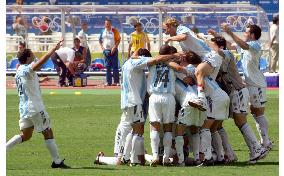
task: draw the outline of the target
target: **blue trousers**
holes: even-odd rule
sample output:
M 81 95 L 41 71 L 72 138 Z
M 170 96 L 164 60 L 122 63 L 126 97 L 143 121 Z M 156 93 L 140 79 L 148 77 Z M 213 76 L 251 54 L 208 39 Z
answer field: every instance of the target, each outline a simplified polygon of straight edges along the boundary
M 114 83 L 119 83 L 119 78 L 118 61 L 118 52 L 117 48 L 116 51 L 112 54 L 114 55 L 109 54 L 111 53 L 111 50 L 107 50 L 107 49 L 103 51 L 104 57 L 105 55 L 106 71 L 106 78 L 107 84 L 112 84 L 112 76 L 114 80 Z M 110 72 L 113 71 L 113 74 Z

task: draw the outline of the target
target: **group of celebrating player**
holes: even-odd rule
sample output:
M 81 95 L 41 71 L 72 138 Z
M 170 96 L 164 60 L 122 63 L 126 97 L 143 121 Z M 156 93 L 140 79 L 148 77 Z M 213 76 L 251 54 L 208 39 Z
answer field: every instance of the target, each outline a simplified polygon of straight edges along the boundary
M 179 24 L 176 19 L 169 17 L 164 22 L 165 33 L 171 36 L 163 41 L 167 43 L 161 47 L 158 56 L 152 57 L 150 52 L 146 49 L 140 48 L 122 65 L 121 98 L 122 117 L 116 132 L 114 149 L 115 157 L 106 157 L 103 152 L 99 152 L 94 164 L 110 164 L 114 165 L 129 164 L 131 166 L 144 165 L 147 160 L 152 167 L 159 164 L 181 166 L 191 165 L 204 166 L 218 164 L 226 164 L 238 160 L 230 144 L 226 131 L 222 126 L 222 122 L 231 116 L 242 134 L 250 153 L 249 163 L 254 163 L 265 157 L 272 147 L 268 134 L 268 124 L 264 112 L 264 104 L 266 100 L 266 83 L 265 78 L 258 68 L 261 51 L 259 39 L 261 35 L 261 29 L 256 25 L 249 25 L 244 34 L 245 42 L 232 32 L 227 23 L 220 26 L 237 44 L 231 44 L 213 30 L 207 30 L 214 37 L 209 40 L 202 38 L 186 27 Z M 30 139 L 34 129 L 44 135 L 46 145 L 53 159 L 52 168 L 69 168 L 59 156 L 57 146 L 54 139 L 48 114 L 45 110 L 41 96 L 38 77 L 35 71 L 61 46 L 62 40 L 57 45 L 37 62 L 33 63 L 34 55 L 28 48 L 18 53 L 19 65 L 16 75 L 16 81 L 20 103 L 19 107 L 20 115 L 19 125 L 22 132 L 20 135 L 16 135 L 7 142 L 5 149 L 9 150 L 18 144 Z M 150 124 L 150 134 L 152 155 L 145 153 L 143 132 L 148 113 Z M 250 105 L 250 111 L 254 118 L 260 137 L 260 143 L 247 122 L 246 118 Z M 234 57 L 230 50 L 236 50 L 241 54 L 244 79 L 239 75 Z M 178 41 L 183 51 L 178 52 L 175 47 L 168 45 L 171 41 Z M 192 158 L 188 157 L 190 152 L 194 153 Z M 149 74 L 144 73 L 148 67 Z
M 125 62 L 122 68 L 121 99 L 122 116 L 116 132 L 114 149 L 115 157 L 106 157 L 102 151 L 98 153 L 95 164 L 110 164 L 114 165 L 127 164 L 131 166 L 144 165 L 147 160 L 152 167 L 161 164 L 167 166 L 171 165 L 180 166 L 192 165 L 203 166 L 218 164 L 225 164 L 237 161 L 237 157 L 230 144 L 226 131 L 222 126 L 222 122 L 231 116 L 242 134 L 250 152 L 249 163 L 255 163 L 266 156 L 273 146 L 268 135 L 268 124 L 264 112 L 264 105 L 266 101 L 266 81 L 258 66 L 261 53 L 261 48 L 259 40 L 261 36 L 261 29 L 256 25 L 252 24 L 248 26 L 244 34 L 245 42 L 232 32 L 228 24 L 222 23 L 221 27 L 237 44 L 230 43 L 210 28 L 207 33 L 214 37 L 208 40 L 197 35 L 185 26 L 180 25 L 176 19 L 169 17 L 163 23 L 165 31 L 170 37 L 164 40 L 165 44 L 160 48 L 158 56 L 152 57 L 147 49 L 139 49 Z M 144 140 L 143 136 L 145 121 L 148 113 L 149 118 L 152 155 L 146 153 L 144 147 Z M 254 118 L 260 137 L 260 143 L 247 122 L 246 118 L 250 105 L 250 111 Z M 235 50 L 241 54 L 244 80 L 240 75 L 237 69 L 235 59 L 230 50 Z M 178 41 L 183 51 L 177 52 L 176 48 L 167 44 L 172 41 Z M 189 152 L 193 152 L 193 158 L 188 157 Z M 149 72 L 147 76 L 144 71 L 147 67 Z

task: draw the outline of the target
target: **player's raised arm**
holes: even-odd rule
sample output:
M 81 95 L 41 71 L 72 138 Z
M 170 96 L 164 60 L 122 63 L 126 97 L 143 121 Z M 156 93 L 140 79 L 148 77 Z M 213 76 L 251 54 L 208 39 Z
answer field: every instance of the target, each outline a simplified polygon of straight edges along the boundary
M 232 37 L 232 38 L 242 49 L 247 50 L 249 49 L 249 45 L 244 41 L 232 32 L 229 26 L 229 24 L 225 23 L 221 24 L 221 26 L 222 30 Z
M 209 29 L 207 32 L 208 34 L 213 36 L 216 37 L 224 37 L 218 33 L 214 30 L 213 29 Z M 236 50 L 237 48 L 236 47 L 232 45 L 232 43 L 227 40 L 226 41 L 226 46 L 228 50 Z
M 46 62 L 55 51 L 59 49 L 62 44 L 63 40 L 63 39 L 61 40 L 57 43 L 55 47 L 54 47 L 50 50 L 45 55 L 41 57 L 41 59 L 34 64 L 32 65 L 32 69 L 35 71 L 40 69 L 42 65 Z

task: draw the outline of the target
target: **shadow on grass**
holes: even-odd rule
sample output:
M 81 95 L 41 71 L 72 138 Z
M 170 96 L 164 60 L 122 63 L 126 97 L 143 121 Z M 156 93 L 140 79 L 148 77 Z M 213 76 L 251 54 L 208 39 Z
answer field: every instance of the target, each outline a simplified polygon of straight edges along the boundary
M 262 166 L 267 165 L 279 165 L 279 162 L 258 162 L 254 164 L 250 164 L 246 161 L 242 162 L 238 162 L 227 165 L 230 166 L 242 167 L 253 166 L 260 166 L 264 165 Z
M 67 170 L 77 170 L 78 168 L 78 170 L 82 169 L 82 170 L 86 169 L 90 169 L 103 170 L 121 170 L 121 167 L 120 169 L 116 168 L 111 168 L 99 167 L 96 166 L 92 167 L 73 167 Z

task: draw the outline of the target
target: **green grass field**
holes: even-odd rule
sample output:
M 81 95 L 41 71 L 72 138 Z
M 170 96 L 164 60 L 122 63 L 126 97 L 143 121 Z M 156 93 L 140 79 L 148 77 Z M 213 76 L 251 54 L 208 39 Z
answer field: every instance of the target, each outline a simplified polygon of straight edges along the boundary
M 120 90 L 82 90 L 82 95 L 74 95 L 75 90 L 51 90 L 57 94 L 53 95 L 49 94 L 50 90 L 43 90 L 43 97 L 46 108 L 52 120 L 52 125 L 61 157 L 66 159 L 66 164 L 70 165 L 74 169 L 64 170 L 54 170 L 50 168 L 51 159 L 47 150 L 41 134 L 35 134 L 31 140 L 17 146 L 7 154 L 7 175 L 35 176 L 56 175 L 60 176 L 65 175 L 72 175 L 76 176 L 89 175 L 156 175 L 185 175 L 206 176 L 210 175 L 223 176 L 239 175 L 246 176 L 270 176 L 279 175 L 279 108 L 279 94 L 278 90 L 273 90 L 267 91 L 268 100 L 266 112 L 270 127 L 269 129 L 270 137 L 274 143 L 274 148 L 265 159 L 259 162 L 255 165 L 247 165 L 248 151 L 244 141 L 238 129 L 234 125 L 232 119 L 226 121 L 224 126 L 229 134 L 231 143 L 239 159 L 238 162 L 230 166 L 218 166 L 202 168 L 190 167 L 183 168 L 171 167 L 160 167 L 154 168 L 148 167 L 106 166 L 100 166 L 92 164 L 98 151 L 104 151 L 106 155 L 113 156 L 113 142 L 116 127 L 120 119 Z M 7 140 L 15 134 L 19 133 L 18 126 L 18 98 L 15 90 L 7 90 Z M 151 151 L 149 137 L 149 126 L 146 122 L 145 135 L 145 144 L 147 151 Z M 255 123 L 250 115 L 247 120 L 256 132 Z

